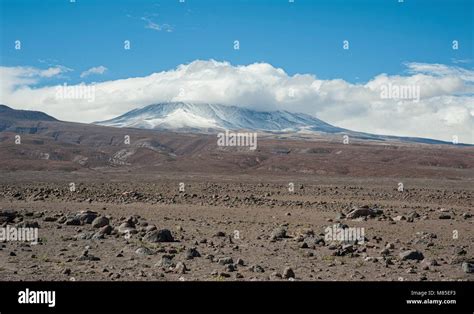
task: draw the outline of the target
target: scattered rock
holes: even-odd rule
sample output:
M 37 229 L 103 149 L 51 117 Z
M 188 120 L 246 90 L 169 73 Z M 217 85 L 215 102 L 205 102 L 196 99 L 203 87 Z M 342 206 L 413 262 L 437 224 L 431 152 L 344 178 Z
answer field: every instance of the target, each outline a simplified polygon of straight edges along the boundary
M 346 218 L 346 215 L 344 213 L 340 212 L 336 214 L 335 219 L 338 220 Z
M 135 227 L 136 224 L 138 224 L 138 217 L 136 216 L 130 216 L 125 219 L 125 222 L 134 227 Z
M 474 263 L 468 262 L 463 262 L 462 265 L 462 270 L 466 273 L 473 273 L 474 271 Z
M 369 206 L 365 205 L 366 206 L 358 207 L 354 207 L 352 211 L 347 214 L 346 218 L 351 219 L 355 219 L 361 217 L 374 217 L 379 215 L 382 214 L 382 210 L 374 208 L 370 208 Z
M 407 221 L 409 222 L 413 222 L 414 220 L 415 219 L 420 217 L 420 215 L 416 212 L 414 211 L 410 213 L 407 216 Z
M 174 256 L 173 255 L 169 255 L 165 254 L 167 255 L 163 255 L 160 260 L 155 266 L 162 267 L 166 267 L 166 268 L 170 267 L 174 267 L 175 265 L 172 260 Z
M 184 263 L 182 262 L 178 262 L 176 265 L 175 270 L 173 270 L 177 273 L 181 274 L 185 274 L 188 269 Z
M 356 250 L 355 249 L 354 245 L 350 244 L 345 244 L 343 245 L 332 254 L 335 256 L 344 256 L 352 253 Z
M 416 250 L 406 250 L 408 251 L 401 252 L 399 255 L 402 260 L 423 260 L 424 258 L 424 257 L 422 253 Z
M 439 219 L 451 219 L 451 215 L 447 214 L 441 214 L 439 217 Z
M 467 251 L 463 248 L 465 247 L 456 247 L 453 249 L 453 253 L 456 255 L 458 255 L 462 256 L 467 254 Z
M 106 226 L 101 227 L 97 232 L 96 234 L 103 235 L 110 235 L 113 230 L 112 226 L 108 225 L 104 225 Z
M 92 222 L 92 227 L 95 228 L 100 228 L 109 225 L 109 220 L 108 218 L 104 216 L 102 216 L 95 218 Z
M 147 233 L 145 235 L 143 238 L 143 241 L 152 242 L 150 243 L 167 242 L 174 242 L 174 239 L 169 229 L 162 229 L 160 230 L 154 230 Z
M 250 270 L 254 272 L 261 273 L 265 272 L 264 271 L 264 268 L 262 266 L 258 265 L 254 265 L 250 267 Z
M 227 273 L 223 272 L 221 272 L 217 275 L 220 277 L 227 278 L 231 277 L 231 275 Z
M 413 267 L 409 267 L 406 271 L 407 273 L 412 274 L 416 274 L 416 269 Z
M 325 242 L 324 237 L 316 236 L 311 236 L 304 238 L 304 241 L 309 247 L 314 248 L 315 245 L 325 245 Z
M 91 224 L 96 217 L 97 217 L 97 213 L 87 210 L 86 211 L 82 211 L 72 216 L 68 216 L 64 222 L 67 225 L 76 225 L 74 226 L 86 224 Z M 59 222 L 63 220 L 58 221 Z
M 33 221 L 27 220 L 29 221 L 24 221 L 16 225 L 16 227 L 25 228 L 38 228 L 40 227 L 38 222 L 37 221 Z
M 219 264 L 224 265 L 229 264 L 233 264 L 233 260 L 232 257 L 223 257 L 225 258 L 220 258 L 218 261 Z
M 437 260 L 433 259 L 432 259 L 428 261 L 428 265 L 431 266 L 440 266 L 440 265 Z
M 135 225 L 129 222 L 123 222 L 117 229 L 117 231 L 121 234 L 128 234 L 135 233 L 138 231 L 135 229 Z
M 82 255 L 77 258 L 77 261 L 99 261 L 100 259 L 100 258 L 89 254 L 87 250 L 83 252 Z
M 227 272 L 232 272 L 236 270 L 236 267 L 232 264 L 227 264 L 226 267 L 225 266 Z
M 88 210 L 84 211 L 82 211 L 77 214 L 76 217 L 83 224 L 91 224 L 98 215 L 98 213 Z
M 303 249 L 309 248 L 308 244 L 306 242 L 303 242 L 298 246 Z
M 291 278 L 295 278 L 295 276 L 294 272 L 291 267 L 286 267 L 283 272 L 283 278 L 287 279 Z
M 81 222 L 79 218 L 75 217 L 69 217 L 71 218 L 66 218 L 65 222 L 63 223 L 66 225 L 76 226 L 81 225 Z M 59 222 L 62 220 L 58 221 Z
M 193 247 L 194 248 L 191 248 L 187 249 L 186 254 L 186 259 L 192 259 L 196 257 L 201 257 L 200 253 L 197 250 L 197 249 Z
M 17 212 L 13 210 L 0 210 L 0 224 L 13 222 L 14 220 L 17 216 Z
M 145 247 L 141 247 L 139 248 L 134 252 L 137 254 L 142 256 L 153 255 L 153 253 L 149 248 Z
M 270 236 L 270 240 L 274 241 L 282 239 L 286 237 L 286 229 L 282 227 L 278 227 L 273 230 Z

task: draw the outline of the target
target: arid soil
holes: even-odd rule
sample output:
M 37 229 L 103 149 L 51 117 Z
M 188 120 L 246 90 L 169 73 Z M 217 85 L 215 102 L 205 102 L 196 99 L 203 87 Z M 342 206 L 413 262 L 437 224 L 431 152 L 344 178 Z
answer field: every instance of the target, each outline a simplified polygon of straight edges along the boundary
M 7 116 L 0 137 L 0 228 L 38 228 L 39 243 L 0 241 L 0 280 L 313 280 L 361 280 L 472 280 L 473 266 L 474 147 L 459 145 L 434 145 L 388 141 L 377 142 L 353 139 L 345 145 L 340 135 L 258 135 L 258 149 L 251 151 L 244 147 L 217 147 L 215 135 L 111 128 L 65 122 L 28 120 Z M 328 237 L 328 230 L 354 230 L 364 234 L 359 239 L 348 241 Z
M 409 280 L 472 280 L 473 224 L 473 184 L 464 180 L 404 179 L 404 191 L 398 191 L 398 180 L 385 178 L 299 177 L 236 175 L 199 175 L 103 172 L 100 176 L 89 173 L 35 172 L 4 172 L 0 186 L 0 219 L 4 218 L 3 226 L 39 226 L 40 243 L 35 245 L 9 241 L 0 244 L 0 280 L 301 280 Z M 325 229 L 334 225 L 364 228 L 364 243 L 344 243 L 327 240 Z M 373 214 L 345 218 L 354 208 L 375 210 Z M 7 221 L 5 212 L 14 213 L 14 218 Z M 71 182 L 75 182 L 75 191 L 70 191 Z

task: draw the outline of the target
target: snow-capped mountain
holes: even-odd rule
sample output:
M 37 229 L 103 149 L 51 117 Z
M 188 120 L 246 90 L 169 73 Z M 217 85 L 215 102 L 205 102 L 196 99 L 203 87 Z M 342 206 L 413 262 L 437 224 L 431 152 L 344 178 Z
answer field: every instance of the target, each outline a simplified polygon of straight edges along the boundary
M 287 111 L 277 111 L 267 112 L 259 111 L 233 106 L 228 106 L 213 104 L 194 104 L 179 102 L 169 102 L 150 105 L 143 108 L 135 109 L 113 119 L 94 123 L 101 125 L 117 127 L 127 127 L 149 129 L 161 129 L 178 130 L 182 129 L 215 130 L 224 129 L 235 130 L 242 129 L 275 132 L 283 132 L 316 131 L 328 133 L 344 132 L 344 129 L 333 126 L 307 114 L 297 113 L 291 113 Z
M 379 135 L 348 130 L 334 126 L 307 114 L 284 111 L 273 111 L 269 112 L 259 111 L 233 106 L 227 106 L 215 104 L 196 104 L 180 102 L 168 102 L 149 105 L 142 108 L 135 109 L 115 118 L 93 123 L 105 126 L 178 131 L 211 132 L 218 130 L 248 130 L 278 133 L 334 133 L 346 134 L 353 138 L 381 141 L 391 140 L 435 144 L 450 144 L 450 143 L 432 139 L 383 135 Z
M 192 131 L 198 133 L 213 132 L 217 130 L 245 130 L 262 131 L 274 133 L 288 133 L 292 135 L 303 135 L 309 133 L 348 135 L 352 138 L 365 140 L 414 142 L 432 144 L 453 144 L 434 139 L 371 134 L 362 132 L 353 131 L 333 126 L 307 114 L 293 113 L 282 111 L 265 112 L 231 106 L 204 104 L 194 104 L 173 102 L 157 104 L 133 110 L 114 119 L 94 123 L 105 126 L 168 130 L 175 131 Z M 23 132 L 37 133 L 42 130 L 54 129 L 56 124 L 61 126 L 68 125 L 72 128 L 77 127 L 78 124 L 58 120 L 42 112 L 25 110 L 16 110 L 4 105 L 0 104 L 0 131 Z M 93 125 L 81 124 L 81 128 L 90 128 L 96 132 Z M 458 143 L 457 146 L 469 146 L 471 145 Z M 60 134 L 54 130 L 53 134 Z

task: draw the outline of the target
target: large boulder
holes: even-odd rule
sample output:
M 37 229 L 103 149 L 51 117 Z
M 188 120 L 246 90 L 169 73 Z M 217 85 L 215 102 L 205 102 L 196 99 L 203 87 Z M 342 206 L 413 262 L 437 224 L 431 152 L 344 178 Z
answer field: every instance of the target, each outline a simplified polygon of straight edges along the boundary
M 147 233 L 145 235 L 143 238 L 143 241 L 154 243 L 163 242 L 174 242 L 174 239 L 169 229 L 162 229 L 160 230 L 154 230 Z
M 100 228 L 109 225 L 109 219 L 107 217 L 102 216 L 95 218 L 92 222 L 92 227 L 96 228 Z

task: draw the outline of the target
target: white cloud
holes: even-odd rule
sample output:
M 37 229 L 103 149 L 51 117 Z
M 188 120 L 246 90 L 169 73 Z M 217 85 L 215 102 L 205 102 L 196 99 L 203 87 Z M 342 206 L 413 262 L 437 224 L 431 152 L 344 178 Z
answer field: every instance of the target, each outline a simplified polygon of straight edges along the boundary
M 50 67 L 46 69 L 40 69 L 32 67 L 24 66 L 26 67 L 0 67 L 0 77 L 2 84 L 2 88 L 5 84 L 9 84 L 10 86 L 23 85 L 31 85 L 36 83 L 42 78 L 50 78 L 73 70 L 63 66 L 58 66 Z
M 449 66 L 441 64 L 435 64 L 417 63 L 413 62 L 411 63 L 406 63 L 410 73 L 422 73 L 435 76 L 456 76 L 460 78 L 465 81 L 474 82 L 474 71 L 455 66 Z
M 105 67 L 101 65 L 102 66 L 94 67 L 93 67 L 81 73 L 80 77 L 83 78 L 92 74 L 101 74 L 105 73 L 108 69 Z
M 23 68 L 0 68 L 3 80 L 0 102 L 15 108 L 42 110 L 60 119 L 73 121 L 88 122 L 109 119 L 132 109 L 154 103 L 169 101 L 181 101 L 215 103 L 241 106 L 259 110 L 286 110 L 311 114 L 332 124 L 354 130 L 382 134 L 425 137 L 451 141 L 454 135 L 458 136 L 460 142 L 474 143 L 474 70 L 438 64 L 407 63 L 407 75 L 378 75 L 366 83 L 354 84 L 341 79 L 321 80 L 310 74 L 288 75 L 284 70 L 265 63 L 258 63 L 242 66 L 234 66 L 227 62 L 197 60 L 170 70 L 139 77 L 102 82 L 95 85 L 95 99 L 93 103 L 83 99 L 56 99 L 54 86 L 35 88 L 31 79 L 20 75 Z M 385 99 L 381 97 L 381 88 L 389 85 L 400 87 L 406 86 L 419 88 L 420 98 L 418 102 L 408 99 Z M 54 70 L 29 69 L 39 76 L 53 75 Z
M 146 22 L 145 28 L 154 30 L 159 31 L 172 32 L 173 30 L 173 28 L 168 24 L 161 24 L 161 25 L 154 22 L 150 19 L 146 17 L 143 17 L 140 19 Z
M 25 89 L 31 90 L 31 88 L 42 80 L 57 77 L 61 77 L 63 74 L 73 70 L 63 66 L 55 66 L 44 69 L 40 69 L 26 66 L 12 67 L 4 67 L 0 66 L 0 103 L 6 103 L 4 99 L 8 99 L 9 95 L 14 91 L 20 91 Z M 30 103 L 31 101 L 25 100 L 25 102 Z

